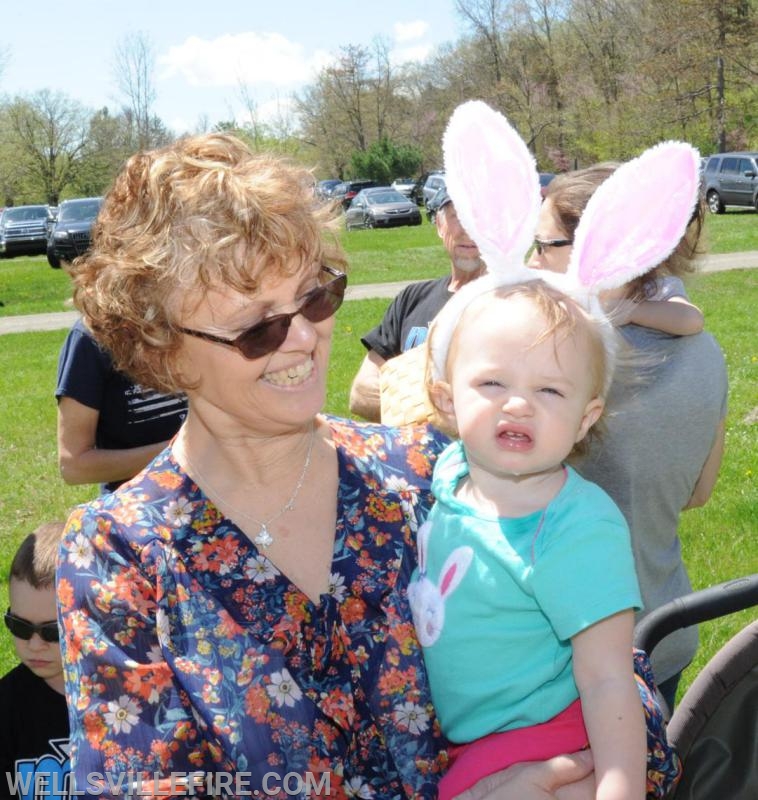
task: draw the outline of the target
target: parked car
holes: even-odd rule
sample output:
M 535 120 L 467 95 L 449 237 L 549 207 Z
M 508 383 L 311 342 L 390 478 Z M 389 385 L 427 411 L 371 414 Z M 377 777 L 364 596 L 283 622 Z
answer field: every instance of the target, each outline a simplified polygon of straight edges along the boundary
M 421 214 L 417 205 L 404 195 L 390 187 L 365 188 L 355 196 L 345 213 L 346 229 L 389 227 L 421 224 Z
M 728 152 L 710 156 L 706 162 L 702 178 L 702 190 L 709 209 L 714 214 L 723 213 L 727 204 L 758 209 L 758 152 Z
M 434 170 L 436 171 L 425 172 L 417 179 L 409 196 L 419 205 L 425 205 L 424 188 L 428 179 L 432 176 L 440 175 L 444 175 L 443 170 Z
M 54 224 L 57 219 L 58 213 L 58 206 L 47 206 L 46 230 L 48 239 L 49 242 L 52 230 Z
M 5 208 L 0 223 L 0 257 L 8 258 L 23 254 L 30 255 L 45 254 L 47 245 L 46 224 L 48 207 L 44 205 L 29 205 Z
M 60 203 L 57 218 L 52 228 L 47 247 L 47 256 L 49 265 L 54 268 L 59 268 L 62 261 L 70 262 L 87 251 L 90 245 L 92 228 L 99 212 L 102 201 L 102 197 L 91 197 L 66 200 Z
M 430 223 L 434 223 L 436 218 L 436 214 L 443 199 L 448 196 L 446 187 L 442 187 L 437 191 L 432 199 L 426 204 L 426 214 Z
M 329 199 L 334 188 L 342 182 L 340 179 L 326 179 L 320 181 L 316 184 L 315 191 L 316 196 L 324 200 Z
M 415 179 L 411 178 L 402 178 L 396 178 L 391 185 L 391 187 L 405 196 L 409 198 L 416 183 Z
M 341 203 L 343 209 L 347 210 L 355 196 L 362 190 L 368 188 L 377 187 L 378 185 L 376 181 L 365 179 L 355 179 L 357 180 L 348 181 L 338 184 L 332 191 L 331 197 L 332 201 Z
M 444 173 L 440 172 L 432 173 L 427 177 L 422 190 L 423 200 L 423 204 L 428 206 L 429 203 L 441 188 L 445 188 L 446 184 Z

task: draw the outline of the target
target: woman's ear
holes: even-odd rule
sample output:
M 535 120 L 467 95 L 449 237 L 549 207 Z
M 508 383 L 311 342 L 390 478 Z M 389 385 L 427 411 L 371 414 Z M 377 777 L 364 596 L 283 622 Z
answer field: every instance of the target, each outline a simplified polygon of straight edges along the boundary
M 601 397 L 595 397 L 588 402 L 585 409 L 575 441 L 577 443 L 583 440 L 591 428 L 598 420 L 601 416 L 605 407 L 605 400 Z

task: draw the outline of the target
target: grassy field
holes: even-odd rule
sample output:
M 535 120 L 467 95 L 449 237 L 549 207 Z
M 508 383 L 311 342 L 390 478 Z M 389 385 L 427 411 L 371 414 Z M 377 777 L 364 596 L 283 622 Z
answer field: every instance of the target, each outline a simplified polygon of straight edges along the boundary
M 342 241 L 350 261 L 350 285 L 403 280 L 416 280 L 438 276 L 447 270 L 446 252 L 440 246 L 435 227 L 425 220 L 421 226 L 384 230 L 363 230 L 342 234 Z M 22 257 L 0 262 L 0 316 L 63 311 L 69 309 L 70 282 L 65 270 L 52 270 L 44 257 Z M 735 210 L 722 215 L 707 217 L 704 241 L 709 252 L 722 253 L 758 250 L 758 214 L 752 211 Z
M 683 514 L 681 530 L 686 560 L 696 589 L 758 570 L 758 490 L 757 486 L 758 356 L 754 310 L 758 302 L 758 271 L 738 270 L 697 276 L 689 283 L 693 299 L 705 310 L 707 327 L 717 336 L 725 352 L 731 379 L 726 454 L 719 481 L 709 505 Z M 70 507 L 93 496 L 94 487 L 65 487 L 58 474 L 56 464 L 54 387 L 58 352 L 66 331 L 0 335 L 0 526 L 0 604 L 7 601 L 5 578 L 11 555 L 23 536 L 43 521 L 64 517 Z M 433 229 L 426 223 L 418 228 L 392 231 L 360 231 L 344 236 L 352 266 L 352 283 L 361 283 L 439 275 L 446 269 L 444 255 Z M 327 410 L 347 416 L 348 388 L 364 353 L 358 337 L 380 320 L 389 300 L 348 301 L 338 313 L 329 379 Z M 0 263 L 0 299 L 6 303 L 0 312 L 19 314 L 63 309 L 68 290 L 66 273 L 51 270 L 42 259 L 18 259 Z M 709 218 L 709 233 L 722 252 L 758 248 L 758 215 L 738 213 Z M 754 610 L 703 626 L 701 651 L 685 677 L 685 683 L 734 632 L 756 615 Z M 14 663 L 9 636 L 0 634 L 0 674 Z

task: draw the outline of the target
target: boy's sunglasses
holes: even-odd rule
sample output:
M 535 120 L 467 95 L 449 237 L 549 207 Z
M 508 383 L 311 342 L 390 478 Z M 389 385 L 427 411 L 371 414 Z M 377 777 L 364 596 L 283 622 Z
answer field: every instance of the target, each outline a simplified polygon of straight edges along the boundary
M 205 340 L 234 347 L 240 351 L 244 357 L 250 360 L 260 358 L 278 349 L 286 339 L 289 328 L 294 317 L 301 313 L 310 323 L 318 323 L 334 315 L 342 304 L 347 284 L 347 275 L 328 266 L 323 266 L 322 270 L 333 276 L 331 281 L 315 288 L 304 295 L 300 307 L 293 312 L 274 315 L 257 323 L 232 340 L 205 332 L 178 326 L 180 332 Z
M 14 637 L 27 641 L 31 639 L 34 634 L 38 634 L 42 640 L 48 643 L 55 643 L 59 641 L 59 631 L 57 622 L 53 621 L 43 623 L 38 625 L 16 616 L 8 609 L 4 617 L 5 625 Z
M 534 241 L 534 247 L 537 253 L 541 256 L 548 248 L 557 247 L 565 247 L 573 244 L 573 239 L 562 239 L 542 240 L 535 238 Z

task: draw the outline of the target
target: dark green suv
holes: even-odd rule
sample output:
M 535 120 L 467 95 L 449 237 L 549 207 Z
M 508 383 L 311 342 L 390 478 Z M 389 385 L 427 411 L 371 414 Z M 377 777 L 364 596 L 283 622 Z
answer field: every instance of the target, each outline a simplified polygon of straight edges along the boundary
M 758 152 L 729 152 L 710 156 L 706 161 L 703 173 L 703 193 L 710 211 L 715 214 L 723 213 L 727 205 L 750 207 L 758 209 Z
M 91 197 L 66 200 L 60 203 L 58 210 L 57 218 L 53 224 L 48 240 L 47 253 L 48 262 L 52 268 L 59 268 L 62 261 L 70 262 L 87 251 L 90 244 L 91 232 L 102 202 L 102 197 Z

